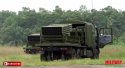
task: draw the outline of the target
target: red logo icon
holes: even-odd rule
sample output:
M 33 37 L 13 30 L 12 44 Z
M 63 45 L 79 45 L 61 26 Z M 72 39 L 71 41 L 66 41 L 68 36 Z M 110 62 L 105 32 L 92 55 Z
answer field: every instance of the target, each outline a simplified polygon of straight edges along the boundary
M 5 61 L 4 63 L 3 61 L 3 66 L 21 66 L 21 62 L 19 61 Z
M 106 59 L 105 64 L 122 64 L 122 60 L 107 60 Z

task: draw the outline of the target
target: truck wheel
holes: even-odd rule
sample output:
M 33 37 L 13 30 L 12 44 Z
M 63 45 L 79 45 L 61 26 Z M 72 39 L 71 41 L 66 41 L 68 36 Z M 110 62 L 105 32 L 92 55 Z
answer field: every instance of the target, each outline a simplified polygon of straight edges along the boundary
M 46 56 L 44 54 L 40 54 L 40 60 L 43 61 L 47 61 Z
M 99 59 L 99 56 L 100 52 L 99 48 L 96 48 L 97 52 L 97 59 Z
M 61 60 L 65 60 L 65 55 L 63 53 L 61 56 Z
M 81 59 L 81 53 L 80 49 L 77 49 L 76 57 L 79 59 L 80 57 Z
M 77 53 L 75 49 L 72 49 L 71 56 L 72 59 L 75 59 L 77 57 Z
M 98 59 L 99 57 L 99 50 L 100 49 L 96 48 L 91 50 L 93 54 L 93 56 L 91 56 L 91 59 Z
M 49 52 L 48 51 L 46 57 L 47 61 L 50 61 L 51 59 L 51 53 Z

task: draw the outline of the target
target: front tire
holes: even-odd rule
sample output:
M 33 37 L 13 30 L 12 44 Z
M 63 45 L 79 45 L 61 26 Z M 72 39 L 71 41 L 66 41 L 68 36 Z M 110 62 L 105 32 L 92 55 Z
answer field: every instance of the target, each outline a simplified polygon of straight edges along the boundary
M 99 59 L 99 55 L 100 51 L 98 47 L 96 48 L 95 48 L 91 50 L 93 54 L 91 57 L 91 59 Z

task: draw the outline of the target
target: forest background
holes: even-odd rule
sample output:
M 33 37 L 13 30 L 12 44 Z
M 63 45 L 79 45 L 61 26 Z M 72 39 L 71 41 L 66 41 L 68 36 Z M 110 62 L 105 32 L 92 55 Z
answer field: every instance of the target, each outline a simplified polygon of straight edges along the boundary
M 64 10 L 58 6 L 55 6 L 55 9 L 52 11 L 47 10 L 43 8 L 39 8 L 39 11 L 35 11 L 34 9 L 31 9 L 27 7 L 23 7 L 21 11 L 15 12 L 14 11 L 4 10 L 0 11 L 0 44 L 3 45 L 7 45 L 5 44 L 12 45 L 22 45 L 26 44 L 27 36 L 33 33 L 40 33 L 41 29 L 41 27 L 47 25 L 55 23 L 60 23 L 68 21 L 84 21 L 88 22 L 93 23 L 99 28 L 104 27 L 113 28 L 113 39 L 117 45 L 117 43 L 125 43 L 125 11 L 119 10 L 114 8 L 110 6 L 108 6 L 99 10 L 94 9 L 90 10 L 87 9 L 86 6 L 81 5 L 79 9 L 80 10 Z

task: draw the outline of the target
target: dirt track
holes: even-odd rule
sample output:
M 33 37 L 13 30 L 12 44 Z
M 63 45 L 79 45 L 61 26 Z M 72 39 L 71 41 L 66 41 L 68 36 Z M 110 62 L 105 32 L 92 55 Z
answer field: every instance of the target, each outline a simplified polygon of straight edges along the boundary
M 41 66 L 35 67 L 37 66 L 29 67 L 2 67 L 3 68 L 125 68 L 125 65 L 120 65 L 115 67 L 111 66 L 103 65 L 70 65 L 68 66 Z M 119 66 L 120 66 L 121 67 L 119 67 Z M 1 68 L 1 67 L 0 67 L 0 68 Z

